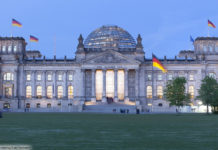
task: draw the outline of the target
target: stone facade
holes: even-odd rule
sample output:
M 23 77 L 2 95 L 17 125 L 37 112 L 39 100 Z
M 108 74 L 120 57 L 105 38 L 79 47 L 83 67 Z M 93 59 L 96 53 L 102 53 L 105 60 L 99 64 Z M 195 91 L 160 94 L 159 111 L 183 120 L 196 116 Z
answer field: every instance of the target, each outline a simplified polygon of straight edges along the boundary
M 207 75 L 216 77 L 218 73 L 218 38 L 208 37 L 199 37 L 194 41 L 194 51 L 181 51 L 179 56 L 183 58 L 166 59 L 159 59 L 168 71 L 167 75 L 156 69 L 152 70 L 152 59 L 146 59 L 142 44 L 142 39 L 140 35 L 135 41 L 128 32 L 116 26 L 103 26 L 90 34 L 84 43 L 82 35 L 78 38 L 79 43 L 77 49 L 74 59 L 56 59 L 55 55 L 53 59 L 42 58 L 39 51 L 26 51 L 26 43 L 24 39 L 20 37 L 0 37 L 0 109 L 15 111 L 48 112 L 79 112 L 84 111 L 91 105 L 101 105 L 104 107 L 111 104 L 111 99 L 113 104 L 121 105 L 126 107 L 130 106 L 134 106 L 142 111 L 175 111 L 175 107 L 169 107 L 169 103 L 163 98 L 163 91 L 167 82 L 173 78 L 181 75 L 187 79 L 186 89 L 192 96 L 192 108 L 197 109 L 200 104 L 198 100 L 194 100 L 198 93 L 202 79 Z

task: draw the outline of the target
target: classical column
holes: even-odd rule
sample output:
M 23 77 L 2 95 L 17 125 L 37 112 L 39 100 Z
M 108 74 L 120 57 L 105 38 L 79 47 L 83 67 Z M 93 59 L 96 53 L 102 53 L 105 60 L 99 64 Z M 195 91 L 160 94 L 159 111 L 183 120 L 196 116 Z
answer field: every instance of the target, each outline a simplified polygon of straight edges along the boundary
M 64 75 L 65 73 L 65 98 L 68 99 L 68 71 L 65 71 Z
M 43 89 L 42 93 L 42 97 L 45 98 L 46 98 L 47 91 L 46 84 L 46 71 L 43 71 L 43 79 L 44 77 L 43 81 L 44 80 L 43 84 L 43 88 L 41 89 Z
M 139 95 L 139 69 L 135 69 L 135 100 L 137 100 Z
M 91 100 L 92 102 L 96 102 L 95 89 L 95 76 L 96 70 L 94 69 L 92 69 L 92 96 Z
M 82 95 L 81 96 L 83 97 L 81 97 L 84 102 L 85 100 L 86 95 L 85 86 L 85 69 L 83 69 L 81 70 L 82 74 Z
M 118 84 L 117 79 L 117 75 L 118 71 L 116 68 L 114 71 L 114 101 L 117 102 L 118 102 L 118 98 L 117 91 L 118 88 L 117 87 Z
M 105 69 L 101 71 L 103 71 L 103 93 L 102 102 L 106 102 L 106 70 Z
M 35 98 L 36 96 L 36 71 L 33 71 L 32 74 L 33 78 L 32 76 L 33 81 L 32 92 L 32 98 Z
M 124 86 L 125 90 L 125 102 L 127 100 L 128 101 L 129 100 L 128 95 L 128 69 L 125 69 L 125 82 L 124 80 L 125 88 Z
M 56 72 L 58 71 L 53 71 L 53 77 L 52 75 L 53 79 L 53 95 L 54 99 L 57 99 L 57 92 L 56 87 L 57 89 L 56 84 Z

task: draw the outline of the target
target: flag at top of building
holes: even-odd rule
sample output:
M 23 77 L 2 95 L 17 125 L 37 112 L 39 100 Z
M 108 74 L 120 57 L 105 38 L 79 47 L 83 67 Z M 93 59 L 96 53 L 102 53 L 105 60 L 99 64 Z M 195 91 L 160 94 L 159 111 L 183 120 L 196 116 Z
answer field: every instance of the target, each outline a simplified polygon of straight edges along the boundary
M 33 42 L 38 42 L 40 40 L 34 36 L 30 35 L 30 41 Z
M 192 36 L 190 36 L 190 41 L 194 43 L 194 38 L 193 40 Z
M 22 24 L 18 21 L 14 19 L 12 19 L 12 26 L 22 27 Z
M 162 70 L 163 73 L 166 73 L 167 71 L 165 68 L 153 53 L 152 55 L 152 63 L 153 67 L 155 67 L 161 70 Z
M 217 27 L 209 20 L 208 21 L 208 26 L 215 28 Z

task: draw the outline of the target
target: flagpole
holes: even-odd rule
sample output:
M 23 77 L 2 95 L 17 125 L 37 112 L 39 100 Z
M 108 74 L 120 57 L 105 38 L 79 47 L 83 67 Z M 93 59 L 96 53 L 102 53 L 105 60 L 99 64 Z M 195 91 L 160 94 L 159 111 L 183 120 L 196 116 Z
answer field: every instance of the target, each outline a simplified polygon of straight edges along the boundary
M 208 27 L 208 38 L 209 36 L 209 25 Z
M 152 67 L 152 99 L 151 108 L 153 108 L 153 104 L 154 92 L 154 74 L 153 61 L 153 53 L 152 55 L 152 65 L 151 63 Z M 153 112 L 153 110 L 150 111 Z

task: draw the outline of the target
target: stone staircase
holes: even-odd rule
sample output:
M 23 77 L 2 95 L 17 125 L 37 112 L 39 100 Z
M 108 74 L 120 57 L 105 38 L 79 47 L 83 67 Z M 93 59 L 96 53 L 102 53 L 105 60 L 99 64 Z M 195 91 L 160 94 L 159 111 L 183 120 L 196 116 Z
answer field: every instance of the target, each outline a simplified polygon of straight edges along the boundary
M 136 112 L 136 106 L 134 105 L 129 105 L 117 103 L 108 104 L 106 103 L 100 103 L 102 104 L 88 105 L 84 105 L 83 112 L 94 113 L 117 113 L 117 114 L 121 113 L 121 110 L 125 111 L 125 113 L 135 114 Z

